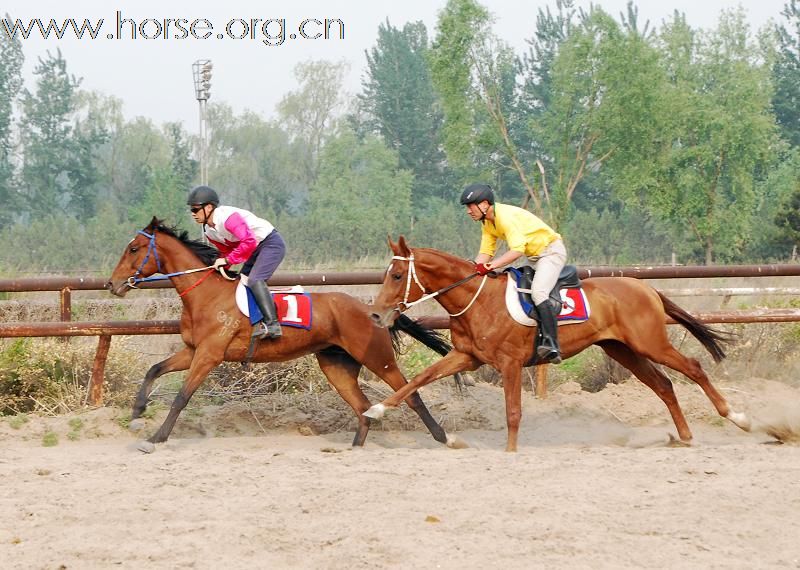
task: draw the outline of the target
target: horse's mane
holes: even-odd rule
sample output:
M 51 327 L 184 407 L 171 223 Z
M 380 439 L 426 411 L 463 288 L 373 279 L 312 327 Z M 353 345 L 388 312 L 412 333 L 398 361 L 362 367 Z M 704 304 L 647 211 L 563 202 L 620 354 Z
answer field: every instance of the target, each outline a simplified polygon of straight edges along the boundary
M 173 226 L 168 226 L 162 221 L 154 218 L 150 225 L 145 229 L 155 230 L 175 238 L 188 248 L 206 265 L 211 265 L 218 256 L 219 258 L 219 253 L 217 249 L 198 240 L 188 238 L 188 231 L 179 229 Z
M 411 248 L 415 251 L 422 253 L 428 253 L 432 255 L 446 259 L 449 264 L 453 266 L 458 266 L 468 270 L 473 267 L 473 261 L 465 259 L 441 250 L 430 248 Z

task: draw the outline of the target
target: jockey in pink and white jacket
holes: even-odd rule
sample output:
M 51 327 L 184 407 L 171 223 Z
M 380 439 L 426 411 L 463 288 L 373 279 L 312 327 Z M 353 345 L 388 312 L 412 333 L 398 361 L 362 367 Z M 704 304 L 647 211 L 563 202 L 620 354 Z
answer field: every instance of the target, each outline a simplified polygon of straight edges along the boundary
M 208 186 L 197 186 L 190 191 L 187 201 L 194 221 L 203 225 L 204 234 L 208 239 L 220 252 L 220 256 L 214 263 L 215 267 L 244 263 L 241 273 L 248 276 L 248 285 L 264 318 L 254 327 L 253 336 L 275 339 L 280 338 L 282 334 L 274 302 L 267 286 L 267 282 L 285 256 L 285 244 L 281 236 L 271 223 L 246 210 L 229 206 L 220 206 L 217 192 Z
M 216 247 L 229 264 L 234 265 L 245 262 L 265 238 L 270 235 L 275 228 L 271 223 L 246 210 L 229 206 L 218 206 L 213 211 L 204 232 L 209 241 Z

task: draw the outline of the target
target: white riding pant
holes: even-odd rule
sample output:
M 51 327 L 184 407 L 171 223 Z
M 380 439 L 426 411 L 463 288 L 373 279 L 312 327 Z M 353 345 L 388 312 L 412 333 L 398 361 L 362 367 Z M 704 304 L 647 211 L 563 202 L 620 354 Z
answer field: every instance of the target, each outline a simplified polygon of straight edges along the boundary
M 558 279 L 561 271 L 566 263 L 567 252 L 562 239 L 557 239 L 551 243 L 537 256 L 527 257 L 524 265 L 528 265 L 534 268 L 535 272 L 531 288 L 532 291 L 531 296 L 536 306 L 547 300 Z

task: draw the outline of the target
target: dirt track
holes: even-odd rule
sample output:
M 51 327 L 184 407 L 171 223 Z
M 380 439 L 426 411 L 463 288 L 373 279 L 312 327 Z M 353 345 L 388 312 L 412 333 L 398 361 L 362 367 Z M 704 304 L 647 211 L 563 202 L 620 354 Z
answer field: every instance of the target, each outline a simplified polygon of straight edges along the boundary
M 136 438 L 116 426 L 110 410 L 85 413 L 85 439 L 43 448 L 40 433 L 65 428 L 66 418 L 36 419 L 17 431 L 2 424 L 0 465 L 3 524 L 0 528 L 0 558 L 3 568 L 412 568 L 535 568 L 800 568 L 800 446 L 767 444 L 764 434 L 746 434 L 714 418 L 710 404 L 690 385 L 677 386 L 696 439 L 693 447 L 667 447 L 668 434 L 674 432 L 662 403 L 635 381 L 594 394 L 565 390 L 544 402 L 527 398 L 518 454 L 505 454 L 501 394 L 496 387 L 479 385 L 458 402 L 425 395 L 439 414 L 446 413 L 451 424 L 478 406 L 484 429 L 459 429 L 459 435 L 474 447 L 464 450 L 443 449 L 424 432 L 372 430 L 365 450 L 350 450 L 350 430 L 306 437 L 290 426 L 274 431 L 265 415 L 251 434 L 222 438 L 236 422 L 224 413 L 182 420 L 183 432 L 149 456 L 135 451 Z M 770 382 L 759 387 L 784 405 L 797 396 L 796 391 Z M 770 403 L 759 397 L 762 417 Z

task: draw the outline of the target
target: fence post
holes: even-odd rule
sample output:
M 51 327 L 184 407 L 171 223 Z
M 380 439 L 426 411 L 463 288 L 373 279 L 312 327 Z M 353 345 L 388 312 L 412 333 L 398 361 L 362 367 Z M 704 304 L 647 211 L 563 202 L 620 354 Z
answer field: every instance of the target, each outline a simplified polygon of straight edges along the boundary
M 94 406 L 98 406 L 102 405 L 103 395 L 103 386 L 105 366 L 110 345 L 111 339 L 111 335 L 100 335 L 99 338 L 98 346 L 92 368 L 92 372 L 90 384 L 89 399 L 90 405 Z
M 535 396 L 539 399 L 547 399 L 547 378 L 548 364 L 542 364 L 535 366 L 536 380 Z
M 60 289 L 60 320 L 63 322 L 71 322 L 71 291 L 70 287 L 66 286 Z M 69 341 L 69 337 L 61 337 L 60 340 L 65 343 Z

